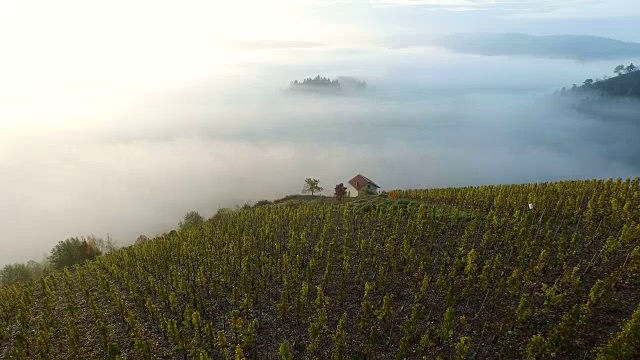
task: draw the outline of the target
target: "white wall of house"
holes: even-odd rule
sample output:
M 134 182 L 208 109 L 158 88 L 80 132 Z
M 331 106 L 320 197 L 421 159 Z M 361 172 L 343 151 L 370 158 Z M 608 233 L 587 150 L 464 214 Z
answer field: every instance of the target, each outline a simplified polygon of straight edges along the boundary
M 358 190 L 351 186 L 349 186 L 348 189 L 349 192 L 351 197 L 355 197 L 358 196 L 359 192 Z M 378 192 L 377 191 L 377 188 L 373 185 L 369 183 L 368 185 L 364 187 L 359 191 L 364 191 L 366 188 L 374 193 Z
M 377 187 L 371 184 L 367 184 L 367 186 L 363 189 L 361 190 L 365 190 L 366 189 L 372 193 L 377 193 L 377 189 L 378 189 Z

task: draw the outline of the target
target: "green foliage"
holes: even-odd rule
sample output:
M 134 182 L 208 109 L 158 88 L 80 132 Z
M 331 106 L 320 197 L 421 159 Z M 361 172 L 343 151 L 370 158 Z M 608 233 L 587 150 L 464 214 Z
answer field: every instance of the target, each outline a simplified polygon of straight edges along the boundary
M 622 360 L 626 360 L 637 359 L 640 354 L 640 303 L 630 319 L 626 321 L 621 331 L 610 339 L 606 344 L 597 348 L 597 360 L 607 360 L 611 359 Z
M 453 335 L 454 330 L 456 321 L 455 313 L 455 309 L 452 307 L 448 307 L 445 313 L 443 321 L 440 328 L 440 338 L 444 340 L 450 339 Z
M 576 266 L 571 269 L 571 271 L 568 271 L 568 268 L 565 268 L 564 273 L 562 278 L 562 282 L 572 290 L 574 291 L 578 289 L 580 285 L 581 281 L 580 275 L 579 274 L 580 270 L 580 266 Z
M 325 296 L 321 286 L 317 286 L 317 296 L 315 301 L 317 314 L 316 316 L 310 324 L 308 330 L 310 337 L 310 343 L 307 348 L 308 354 L 313 355 L 318 349 L 328 330 L 327 307 L 329 303 L 329 298 Z
M 544 300 L 543 304 L 545 307 L 549 306 L 553 306 L 559 303 L 563 299 L 564 295 L 559 290 L 557 284 L 550 285 L 545 283 L 541 284 L 541 291 L 538 295 L 543 296 Z
M 27 283 L 33 279 L 36 275 L 32 269 L 26 264 L 21 263 L 14 264 L 9 264 L 4 266 L 0 272 L 0 286 L 7 286 L 14 285 L 20 283 Z
M 519 290 L 521 278 L 521 269 L 519 268 L 515 268 L 507 280 L 507 284 L 509 292 L 512 294 L 516 294 Z
M 293 360 L 293 357 L 290 344 L 289 343 L 289 342 L 284 341 L 286 342 L 281 343 L 279 349 L 279 353 L 282 360 Z
M 367 330 L 370 326 L 370 321 L 373 314 L 373 306 L 370 299 L 372 295 L 373 285 L 367 282 L 365 285 L 365 289 L 363 297 L 361 304 L 361 310 L 360 321 L 359 325 L 362 331 Z
M 283 358 L 479 359 L 546 358 L 637 358 L 637 300 L 640 260 L 640 179 L 606 180 L 422 190 L 396 190 L 393 202 L 388 195 L 335 201 L 332 197 L 298 196 L 269 205 L 220 213 L 197 226 L 100 256 L 73 268 L 47 273 L 33 281 L 0 288 L 0 357 L 45 359 L 90 358 L 171 358 L 260 359 L 279 355 Z M 87 241 L 87 247 L 101 249 L 98 241 Z M 604 317 L 608 326 L 599 324 Z
M 203 224 L 204 220 L 204 218 L 196 211 L 191 211 L 185 214 L 183 219 L 179 224 L 179 229 L 182 230 L 193 227 L 198 226 Z
M 245 355 L 244 357 L 244 352 L 240 344 L 237 344 L 235 348 L 235 355 L 234 359 L 237 360 L 246 360 Z
M 477 269 L 476 261 L 477 255 L 475 249 L 471 249 L 467 255 L 466 258 L 466 264 L 464 272 L 465 274 L 470 275 L 474 274 Z
M 640 246 L 636 246 L 631 253 L 630 258 L 630 264 L 629 271 L 633 273 L 636 273 L 640 271 Z
M 272 202 L 268 200 L 259 200 L 261 201 L 257 201 L 253 206 L 254 208 L 257 207 L 264 206 L 272 204 Z
M 86 240 L 82 240 L 78 238 L 70 238 L 59 242 L 51 251 L 51 253 L 48 259 L 50 263 L 54 268 L 59 269 L 66 267 L 70 267 L 87 261 L 96 259 L 102 252 L 96 245 Z
M 363 188 L 359 191 L 360 195 L 368 196 L 372 196 L 377 194 L 375 190 L 368 188 Z
M 436 336 L 433 330 L 433 328 L 427 328 L 426 330 L 420 339 L 419 344 L 419 349 L 422 355 L 424 356 L 428 353 L 429 349 L 433 347 L 435 344 L 435 340 Z
M 470 337 L 463 336 L 456 345 L 455 348 L 456 353 L 455 358 L 457 360 L 463 360 L 467 359 L 468 354 L 471 348 L 471 342 L 472 342 Z
M 523 294 L 519 302 L 518 309 L 517 307 L 516 314 L 516 319 L 518 322 L 522 322 L 527 320 L 531 318 L 532 314 L 532 310 L 530 308 L 530 298 L 529 294 Z
M 113 240 L 108 233 L 106 239 L 101 238 L 94 235 L 90 235 L 85 238 L 80 239 L 87 242 L 90 247 L 98 249 L 101 254 L 105 254 L 110 253 L 117 250 L 118 248 L 117 244 Z
M 387 328 L 389 324 L 392 313 L 391 294 L 386 294 L 383 299 L 383 303 L 380 309 L 376 310 L 376 316 L 379 322 L 383 328 Z
M 531 338 L 526 349 L 526 359 L 537 359 L 545 350 L 545 341 L 544 337 L 540 334 L 534 334 Z
M 347 335 L 347 315 L 345 311 L 340 319 L 334 335 L 333 336 L 333 341 L 334 343 L 331 358 L 333 360 L 340 360 L 346 358 L 346 354 L 347 342 L 346 343 Z
M 304 317 L 306 306 L 308 301 L 309 287 L 308 283 L 305 281 L 303 281 L 301 287 L 300 293 L 296 300 L 296 310 L 298 318 L 298 321 Z
M 311 195 L 315 195 L 317 193 L 321 193 L 323 190 L 323 188 L 319 186 L 320 179 L 309 178 L 305 178 L 305 184 L 303 188 L 302 193 L 305 194 L 311 193 Z

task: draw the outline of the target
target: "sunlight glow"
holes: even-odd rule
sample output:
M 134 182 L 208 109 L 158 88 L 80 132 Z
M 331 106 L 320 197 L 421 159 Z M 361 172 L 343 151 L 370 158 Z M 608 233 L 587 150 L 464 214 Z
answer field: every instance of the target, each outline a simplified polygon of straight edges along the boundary
M 84 110 L 98 109 L 100 104 L 124 101 L 149 91 L 172 88 L 189 81 L 214 76 L 225 76 L 235 71 L 228 66 L 250 59 L 251 55 L 231 49 L 234 42 L 251 39 L 322 41 L 322 31 L 302 19 L 301 9 L 272 2 L 242 0 L 225 2 L 196 0 L 181 1 L 151 0 L 132 1 L 118 0 L 99 2 L 75 0 L 48 1 L 40 0 L 0 2 L 0 44 L 3 50 L 0 65 L 0 129 L 25 127 L 27 121 L 33 126 L 55 121 L 71 121 L 75 114 L 82 114 Z

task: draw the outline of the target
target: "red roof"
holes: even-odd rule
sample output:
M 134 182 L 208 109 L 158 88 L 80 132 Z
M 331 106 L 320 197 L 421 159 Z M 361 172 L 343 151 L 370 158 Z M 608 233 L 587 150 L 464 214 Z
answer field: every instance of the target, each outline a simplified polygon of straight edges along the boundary
M 377 188 L 381 188 L 371 180 L 364 176 L 360 174 L 359 174 L 349 181 L 349 184 L 357 190 L 359 190 L 363 187 L 370 183 L 371 184 Z

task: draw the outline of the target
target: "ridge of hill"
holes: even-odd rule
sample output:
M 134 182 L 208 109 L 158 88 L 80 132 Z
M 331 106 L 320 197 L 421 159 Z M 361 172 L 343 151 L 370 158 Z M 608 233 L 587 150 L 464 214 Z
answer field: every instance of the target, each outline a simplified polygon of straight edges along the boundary
M 618 59 L 640 55 L 640 44 L 622 41 L 604 37 L 581 35 L 561 35 L 537 36 L 519 33 L 460 33 L 432 39 L 430 44 L 459 52 L 493 56 L 508 55 L 524 55 L 555 58 L 569 58 L 583 60 L 610 59 Z
M 343 203 L 327 197 L 290 197 L 237 210 L 220 212 L 202 224 L 189 227 L 108 254 L 68 270 L 53 273 L 32 282 L 0 289 L 0 358 L 219 359 L 270 358 L 293 359 L 415 359 L 419 358 L 494 359 L 636 359 L 639 354 L 640 306 L 640 178 L 418 190 L 396 190 L 383 195 L 353 198 Z

